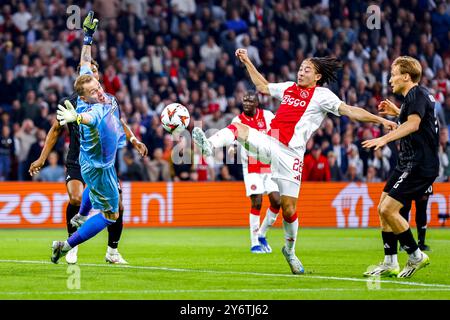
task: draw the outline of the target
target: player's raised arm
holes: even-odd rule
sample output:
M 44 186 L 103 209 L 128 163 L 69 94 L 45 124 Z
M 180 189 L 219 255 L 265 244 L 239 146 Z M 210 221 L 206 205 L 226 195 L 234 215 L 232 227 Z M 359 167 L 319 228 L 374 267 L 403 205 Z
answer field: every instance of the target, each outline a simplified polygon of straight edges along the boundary
M 90 70 L 91 64 L 91 47 L 93 36 L 97 29 L 98 25 L 98 19 L 94 19 L 94 12 L 90 11 L 87 16 L 84 20 L 83 25 L 84 35 L 83 46 L 81 52 L 80 67 L 87 66 Z
M 359 107 L 350 106 L 342 102 L 339 107 L 339 114 L 344 116 L 348 116 L 352 120 L 364 122 L 371 122 L 381 124 L 388 130 L 392 130 L 398 128 L 396 123 L 378 116 L 371 113 Z
M 269 82 L 261 75 L 253 64 L 248 56 L 247 50 L 245 49 L 240 48 L 236 50 L 235 54 L 239 59 L 246 67 L 252 81 L 258 91 L 264 94 L 270 94 L 268 86 Z
M 38 159 L 31 164 L 29 170 L 30 175 L 32 176 L 37 174 L 43 166 L 44 166 L 45 162 L 57 141 L 57 140 L 63 130 L 58 121 L 54 121 L 54 122 L 46 137 L 45 141 L 44 146 Z
M 128 141 L 130 141 L 141 156 L 143 157 L 147 156 L 148 152 L 148 150 L 145 144 L 139 141 L 129 127 L 125 122 L 123 119 L 120 119 L 122 125 L 125 132 L 126 137 Z

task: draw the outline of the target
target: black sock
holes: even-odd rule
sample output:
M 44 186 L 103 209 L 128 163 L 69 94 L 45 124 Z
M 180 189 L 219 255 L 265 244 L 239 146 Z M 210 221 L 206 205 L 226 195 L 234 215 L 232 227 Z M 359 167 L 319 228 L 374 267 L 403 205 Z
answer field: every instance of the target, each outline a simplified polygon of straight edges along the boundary
M 416 220 L 415 218 L 417 229 L 418 237 L 418 241 L 419 245 L 423 245 L 425 244 L 425 240 L 427 223 L 427 212 L 426 212 L 428 201 L 428 197 L 424 197 L 423 199 L 416 201 Z
M 421 246 L 425 244 L 425 240 L 427 227 L 425 226 L 421 226 L 423 227 L 417 227 L 418 238 L 418 242 L 419 246 Z
M 409 229 L 399 234 L 397 234 L 398 239 L 403 249 L 409 254 L 413 253 L 414 252 L 418 249 L 418 246 L 414 238 L 410 228 L 407 228 Z
M 119 241 L 120 240 L 123 228 L 123 212 L 119 212 L 119 217 L 116 221 L 116 222 L 107 227 L 108 231 L 108 246 L 114 249 L 117 249 Z
M 79 212 L 80 206 L 75 206 L 69 203 L 66 209 L 66 221 L 67 229 L 69 236 L 70 237 L 73 233 L 77 231 L 77 228 L 73 227 L 70 223 L 70 220 Z
M 385 255 L 392 255 L 397 254 L 397 236 L 392 232 L 388 232 L 382 231 L 382 235 L 384 250 Z

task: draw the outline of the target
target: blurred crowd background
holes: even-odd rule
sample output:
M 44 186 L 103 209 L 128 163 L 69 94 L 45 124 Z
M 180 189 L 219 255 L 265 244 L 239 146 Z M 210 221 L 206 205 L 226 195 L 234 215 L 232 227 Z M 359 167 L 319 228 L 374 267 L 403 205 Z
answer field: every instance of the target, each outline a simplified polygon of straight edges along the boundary
M 242 180 L 241 164 L 235 164 L 238 157 L 223 150 L 222 155 L 234 164 L 202 158 L 192 145 L 188 135 L 178 138 L 166 133 L 160 125 L 159 114 L 165 105 L 176 101 L 188 107 L 191 115 L 190 131 L 194 124 L 201 124 L 208 134 L 229 124 L 232 119 L 242 111 L 242 97 L 247 90 L 254 89 L 244 67 L 235 59 L 234 52 L 237 47 L 245 47 L 259 71 L 271 82 L 295 81 L 299 65 L 305 57 L 334 55 L 344 62 L 344 67 L 330 88 L 345 102 L 376 113 L 378 103 L 387 97 L 399 105 L 402 97 L 393 96 L 388 82 L 391 62 L 400 55 L 410 55 L 420 60 L 423 68 L 422 84 L 428 88 L 436 100 L 436 110 L 440 125 L 440 175 L 437 181 L 450 181 L 450 152 L 448 128 L 450 121 L 450 2 L 435 0 L 346 1 L 275 0 L 113 0 L 67 1 L 52 0 L 0 1 L 0 180 L 30 180 L 29 165 L 39 157 L 48 131 L 55 120 L 58 101 L 72 93 L 82 45 L 82 31 L 76 28 L 66 8 L 74 4 L 80 7 L 81 23 L 89 10 L 93 10 L 101 22 L 92 47 L 92 56 L 99 63 L 102 82 L 106 91 L 116 96 L 121 107 L 123 116 L 136 135 L 149 148 L 149 156 L 142 160 L 130 146 L 118 154 L 119 177 L 125 181 L 181 181 Z M 376 152 L 361 148 L 361 141 L 385 134 L 377 125 L 353 123 L 346 118 L 333 116 L 325 120 L 321 128 L 308 143 L 303 176 L 303 181 L 384 181 L 396 163 L 398 146 L 394 142 Z M 35 179 L 43 181 L 64 181 L 64 161 L 70 139 L 66 130 L 58 141 L 43 170 Z M 367 28 L 367 7 L 373 3 L 380 7 L 380 29 Z M 277 112 L 278 101 L 260 95 L 261 107 Z

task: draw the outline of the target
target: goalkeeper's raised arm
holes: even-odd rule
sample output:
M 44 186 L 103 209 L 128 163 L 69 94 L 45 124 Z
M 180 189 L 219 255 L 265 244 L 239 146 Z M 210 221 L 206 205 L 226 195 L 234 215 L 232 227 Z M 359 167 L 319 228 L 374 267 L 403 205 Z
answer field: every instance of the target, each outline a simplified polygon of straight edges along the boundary
M 91 67 L 91 47 L 94 35 L 98 27 L 98 23 L 99 23 L 98 19 L 94 19 L 94 12 L 90 11 L 86 17 L 83 22 L 83 32 L 84 30 L 83 46 L 81 52 L 80 67 L 84 66 Z

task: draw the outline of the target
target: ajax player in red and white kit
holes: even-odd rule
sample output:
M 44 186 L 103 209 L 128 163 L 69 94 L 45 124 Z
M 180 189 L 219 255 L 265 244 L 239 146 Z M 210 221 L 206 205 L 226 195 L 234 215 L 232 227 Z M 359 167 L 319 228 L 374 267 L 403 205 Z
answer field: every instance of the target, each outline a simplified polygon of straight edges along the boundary
M 258 159 L 266 163 L 271 163 L 271 167 L 273 178 L 277 183 L 280 192 L 285 242 L 282 252 L 294 274 L 301 274 L 305 272 L 303 266 L 295 253 L 295 246 L 298 228 L 298 221 L 296 208 L 300 187 L 304 153 L 306 144 L 313 133 L 317 130 L 329 112 L 337 116 L 347 116 L 352 120 L 382 124 L 386 129 L 395 129 L 397 125 L 393 122 L 372 114 L 361 108 L 349 106 L 338 98 L 332 91 L 322 85 L 336 80 L 336 72 L 342 64 L 337 60 L 330 57 L 319 58 L 315 57 L 305 59 L 301 64 L 297 74 L 297 82 L 269 83 L 257 70 L 249 58 L 246 49 L 236 49 L 236 55 L 245 66 L 252 80 L 258 91 L 264 94 L 269 94 L 280 101 L 280 106 L 271 124 L 271 129 L 268 134 L 264 134 L 255 129 L 241 123 L 234 123 L 221 130 L 208 139 L 200 128 L 193 128 L 193 139 L 203 150 L 204 154 L 212 154 L 213 148 L 219 148 L 233 143 L 236 139 L 242 144 L 248 144 L 250 153 Z
M 262 163 L 255 158 L 250 156 L 248 151 L 242 147 L 240 152 L 247 198 L 249 196 L 251 200 L 251 209 L 249 217 L 251 248 L 251 253 L 271 253 L 272 250 L 266 239 L 266 233 L 276 220 L 280 207 L 280 198 L 278 186 L 272 179 L 270 164 Z M 270 124 L 275 115 L 271 111 L 258 108 L 259 102 L 257 93 L 253 91 L 247 91 L 243 97 L 243 112 L 232 120 L 232 123 L 242 123 L 263 133 L 267 133 L 270 129 Z M 266 212 L 266 216 L 260 226 L 260 214 L 263 198 L 263 194 L 268 194 L 270 205 Z

